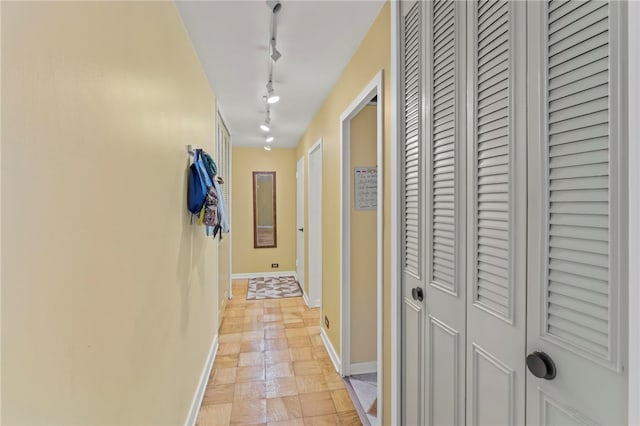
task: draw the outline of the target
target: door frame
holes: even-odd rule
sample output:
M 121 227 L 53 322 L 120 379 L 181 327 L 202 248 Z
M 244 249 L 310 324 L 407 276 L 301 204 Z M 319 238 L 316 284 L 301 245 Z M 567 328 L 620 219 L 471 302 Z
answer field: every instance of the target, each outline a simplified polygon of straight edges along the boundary
M 227 217 L 227 221 L 229 228 L 229 233 L 227 234 L 229 251 L 228 256 L 228 267 L 229 275 L 228 279 L 227 300 L 231 300 L 233 297 L 232 291 L 233 287 L 233 281 L 232 277 L 233 273 L 232 268 L 232 236 L 231 232 L 232 226 L 231 210 L 232 190 L 232 140 L 231 133 L 221 110 L 219 102 L 216 101 L 216 109 L 217 115 L 216 126 L 221 124 L 224 128 L 229 136 L 228 139 L 228 180 L 223 184 L 228 185 L 228 199 L 225 199 Z M 218 164 L 222 161 L 218 158 Z M 218 129 L 216 129 L 216 133 L 218 133 Z
M 376 159 L 378 181 L 377 186 L 377 206 L 376 211 L 377 221 L 376 264 L 377 320 L 376 329 L 377 341 L 376 345 L 377 349 L 376 361 L 377 365 L 377 418 L 381 423 L 383 419 L 383 332 L 383 264 L 384 260 L 383 235 L 384 212 L 383 197 L 384 177 L 383 160 L 384 156 L 383 141 L 384 137 L 383 130 L 384 109 L 383 86 L 383 70 L 380 70 L 364 89 L 344 111 L 340 118 L 340 210 L 341 214 L 340 233 L 340 286 L 341 290 L 340 307 L 341 314 L 340 353 L 340 375 L 345 376 L 350 374 L 350 352 L 351 330 L 350 305 L 350 218 L 351 214 L 350 155 L 350 122 L 371 100 L 375 96 L 377 96 L 376 115 L 377 122 L 376 137 Z
M 402 200 L 401 162 L 403 157 L 401 143 L 399 114 L 400 106 L 401 81 L 400 76 L 401 68 L 400 2 L 392 1 L 390 5 L 391 9 L 391 120 L 391 151 L 390 170 L 391 188 L 389 198 L 391 206 L 390 229 L 390 250 L 391 254 L 390 263 L 391 284 L 390 295 L 391 330 L 390 334 L 391 354 L 391 401 L 390 420 L 391 424 L 401 424 L 402 418 L 402 371 L 401 354 L 402 342 L 401 338 L 402 328 L 402 275 L 400 266 L 402 245 L 401 209 L 400 204 Z
M 307 152 L 307 203 L 306 207 L 307 215 L 307 221 L 309 221 L 309 214 L 310 210 L 309 205 L 311 197 L 311 184 L 312 178 L 310 173 L 311 169 L 310 164 L 311 156 L 312 152 L 319 150 L 320 160 L 320 175 L 314 178 L 319 180 L 320 189 L 319 194 L 320 199 L 319 203 L 322 207 L 323 178 L 322 174 L 323 162 L 323 153 L 322 149 L 323 145 L 323 141 L 321 137 L 311 146 Z M 322 221 L 322 212 L 320 212 L 318 224 L 320 239 L 320 250 L 316 259 L 319 263 L 318 273 L 319 273 L 318 283 L 319 289 L 319 297 L 316 301 L 312 299 L 311 283 L 310 274 L 306 274 L 310 277 L 307 284 L 309 289 L 308 302 L 308 306 L 312 308 L 320 307 L 320 312 L 322 312 L 323 271 L 323 260 Z M 308 266 L 311 261 L 310 256 L 306 256 L 309 258 L 305 266 L 307 272 L 309 270 Z M 308 246 L 310 242 L 310 238 L 306 238 L 307 244 Z M 308 229 L 312 228 L 308 225 Z
M 640 2 L 629 1 L 626 5 L 628 23 L 626 27 L 628 34 L 626 49 L 628 56 L 628 70 L 625 76 L 628 92 L 628 108 L 627 112 L 628 130 L 626 137 L 628 144 L 628 187 L 628 250 L 628 306 L 629 324 L 628 329 L 629 361 L 628 424 L 633 425 L 640 425 L 640 407 L 637 403 L 640 398 L 640 331 L 640 312 L 635 307 L 640 306 L 640 263 L 631 260 L 640 258 L 640 204 L 640 192 L 631 188 L 637 188 L 637 183 L 640 178 L 640 150 L 639 144 L 630 142 L 640 140 L 640 125 L 637 120 L 631 119 L 640 115 L 640 81 L 628 77 L 640 75 L 640 53 L 636 47 L 640 39 L 640 30 L 637 25 L 632 25 L 640 20 Z
M 303 155 L 296 161 L 296 198 L 298 195 L 298 188 L 299 180 L 302 179 L 302 200 L 296 199 L 296 277 L 301 288 L 305 302 L 310 307 L 310 302 L 308 296 L 305 292 L 304 287 L 305 281 L 305 255 L 306 241 L 304 232 L 305 224 L 304 216 L 305 210 L 305 190 L 304 186 L 305 182 L 305 173 L 306 169 L 305 164 L 305 156 Z M 298 232 L 302 232 L 302 255 L 300 259 L 298 256 L 300 247 L 298 247 Z M 298 209 L 302 208 L 302 224 L 298 223 Z M 299 276 L 298 271 L 300 268 L 299 263 L 302 262 L 302 276 Z M 298 171 L 298 166 L 301 162 L 301 175 Z M 298 226 L 302 227 L 304 231 L 298 231 Z

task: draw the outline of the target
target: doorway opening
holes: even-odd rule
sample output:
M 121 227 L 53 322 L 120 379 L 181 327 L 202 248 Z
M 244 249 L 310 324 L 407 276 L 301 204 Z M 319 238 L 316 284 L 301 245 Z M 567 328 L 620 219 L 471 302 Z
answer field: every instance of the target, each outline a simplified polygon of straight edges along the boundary
M 341 349 L 340 364 L 341 374 L 350 380 L 352 394 L 361 404 L 361 416 L 371 424 L 379 424 L 382 417 L 382 288 L 383 266 L 382 228 L 383 218 L 383 143 L 383 125 L 382 70 L 344 112 L 341 117 L 341 314 Z

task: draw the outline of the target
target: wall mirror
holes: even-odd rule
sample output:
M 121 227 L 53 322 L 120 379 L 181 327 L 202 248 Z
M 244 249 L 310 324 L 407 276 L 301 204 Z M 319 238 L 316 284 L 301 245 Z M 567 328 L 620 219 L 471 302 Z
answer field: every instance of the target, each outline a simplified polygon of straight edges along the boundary
M 253 171 L 253 213 L 254 235 L 254 248 L 270 248 L 277 247 L 276 206 L 276 172 L 257 172 Z

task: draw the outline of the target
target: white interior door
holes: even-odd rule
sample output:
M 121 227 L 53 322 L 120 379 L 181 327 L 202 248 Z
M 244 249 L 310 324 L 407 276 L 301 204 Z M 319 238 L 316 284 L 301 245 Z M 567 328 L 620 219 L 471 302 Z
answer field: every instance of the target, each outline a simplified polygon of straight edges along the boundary
M 422 150 L 422 75 L 421 71 L 422 51 L 422 2 L 401 2 L 402 64 L 401 83 L 403 92 L 401 98 L 402 110 L 403 154 L 402 179 L 404 183 L 403 192 L 402 224 L 403 234 L 403 252 L 402 269 L 403 273 L 402 294 L 402 424 L 411 425 L 423 424 L 424 412 L 424 393 L 423 389 L 424 365 L 423 340 L 424 330 L 424 295 L 425 271 L 423 259 L 425 238 L 422 216 L 424 210 Z
M 469 156 L 468 173 L 468 218 L 467 349 L 467 423 L 475 425 L 515 425 L 525 423 L 525 374 L 526 258 L 526 151 L 526 30 L 526 3 L 515 1 L 474 1 L 468 7 L 468 77 L 470 92 L 468 127 Z
M 308 231 L 309 257 L 308 267 L 309 289 L 309 300 L 311 306 L 316 307 L 320 306 L 322 293 L 322 143 L 320 142 L 309 151 L 308 184 L 308 213 L 309 227 Z
M 297 211 L 297 248 L 296 271 L 297 280 L 304 292 L 304 249 L 305 251 L 304 242 L 304 156 L 298 160 L 296 169 L 297 189 L 296 193 L 297 195 L 296 201 Z
M 466 2 L 455 2 L 447 0 L 436 0 L 425 4 L 426 40 L 425 85 L 427 130 L 425 164 L 427 182 L 425 219 L 427 224 L 426 268 L 427 272 L 425 342 L 425 402 L 426 416 L 423 425 L 459 425 L 465 422 L 465 406 L 466 282 L 466 142 Z
M 621 123 L 622 93 L 620 75 L 620 51 L 622 34 L 622 2 L 569 1 L 560 3 L 534 2 L 530 4 L 530 63 L 535 64 L 530 83 L 530 130 L 529 243 L 530 261 L 529 274 L 528 345 L 532 366 L 527 379 L 527 424 L 548 425 L 627 424 L 626 340 L 625 278 L 621 271 L 626 265 L 625 217 L 624 152 Z M 554 378 L 549 364 L 549 358 L 557 370 Z

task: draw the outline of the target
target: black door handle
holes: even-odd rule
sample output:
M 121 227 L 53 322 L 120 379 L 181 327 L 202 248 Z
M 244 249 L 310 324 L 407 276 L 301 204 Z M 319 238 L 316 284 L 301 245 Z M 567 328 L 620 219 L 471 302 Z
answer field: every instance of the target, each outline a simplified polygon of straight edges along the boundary
M 303 232 L 303 228 L 301 227 L 302 228 L 298 228 L 298 231 Z
M 424 295 L 423 296 L 423 291 L 421 287 L 414 287 L 411 292 L 413 299 L 417 301 L 423 301 Z
M 530 372 L 535 376 L 539 378 L 543 378 L 547 380 L 553 380 L 556 376 L 556 368 L 555 364 L 549 355 L 543 352 L 535 351 L 527 356 L 526 361 L 527 366 Z

